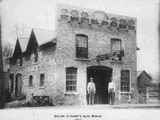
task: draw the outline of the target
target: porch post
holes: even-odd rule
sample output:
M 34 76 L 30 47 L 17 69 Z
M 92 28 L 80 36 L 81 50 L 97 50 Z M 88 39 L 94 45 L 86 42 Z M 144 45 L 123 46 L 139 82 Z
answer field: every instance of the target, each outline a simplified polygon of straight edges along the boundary
M 148 103 L 149 99 L 149 87 L 146 87 L 146 103 Z
M 115 85 L 115 104 L 119 104 L 120 102 L 120 96 L 121 98 L 120 91 L 120 86 L 121 72 L 121 64 L 117 62 L 112 62 L 113 69 L 112 74 L 112 79 Z
M 78 92 L 80 96 L 79 95 L 80 99 L 80 105 L 87 105 L 86 88 L 87 84 L 86 86 L 87 80 L 87 70 L 86 66 L 80 66 L 79 68 L 78 75 L 78 79 L 77 86 Z

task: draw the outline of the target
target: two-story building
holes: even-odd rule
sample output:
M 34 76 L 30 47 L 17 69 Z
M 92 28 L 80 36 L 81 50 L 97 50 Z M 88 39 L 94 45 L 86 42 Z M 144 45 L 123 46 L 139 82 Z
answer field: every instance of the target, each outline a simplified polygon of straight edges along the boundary
M 131 90 L 137 93 L 136 73 L 137 69 L 136 56 L 136 20 L 135 18 L 118 15 L 109 14 L 101 11 L 97 11 L 67 7 L 58 7 L 57 14 L 56 31 L 50 39 L 47 39 L 49 35 L 44 35 L 42 40 L 33 28 L 25 48 L 21 43 L 21 39 L 17 39 L 17 41 L 13 55 L 11 59 L 10 66 L 11 89 L 13 96 L 17 97 L 21 95 L 21 94 L 26 95 L 26 99 L 29 101 L 33 95 L 49 96 L 52 100 L 53 104 L 80 104 L 82 105 L 87 104 L 87 96 L 86 87 L 90 77 L 93 77 L 96 85 L 96 89 L 95 104 L 108 104 L 108 84 L 111 80 L 115 83 L 116 89 L 116 104 L 123 103 L 127 103 L 131 99 L 130 94 Z

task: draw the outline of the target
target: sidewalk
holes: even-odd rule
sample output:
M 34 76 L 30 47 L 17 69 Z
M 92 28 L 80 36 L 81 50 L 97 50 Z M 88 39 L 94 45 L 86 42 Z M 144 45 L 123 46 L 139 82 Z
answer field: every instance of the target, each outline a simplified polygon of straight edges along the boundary
M 160 108 L 160 104 L 123 104 L 119 105 L 113 105 L 113 108 L 118 108 L 122 109 L 131 108 Z
M 23 105 L 25 101 L 20 101 L 22 102 L 16 101 L 12 101 L 14 102 L 7 103 L 5 108 L 41 108 L 39 109 L 43 108 L 41 109 L 45 108 L 62 109 L 67 109 L 65 108 L 73 109 L 71 108 L 75 109 L 79 108 L 84 109 L 100 109 L 98 110 L 104 109 L 102 110 L 107 109 L 143 109 L 154 108 L 152 109 L 156 108 L 160 108 L 160 104 L 122 104 L 116 105 L 102 104 L 86 105 L 64 105 L 60 106 L 62 105 L 56 106 L 47 106 L 35 107 L 31 107 L 27 106 L 29 107 L 25 106 L 27 107 L 21 106 Z
M 104 106 L 103 104 L 99 105 L 98 104 L 96 105 L 86 105 L 84 108 L 99 109 L 100 110 L 101 109 L 105 110 L 103 109 L 156 109 L 160 108 L 160 104 L 127 104 L 113 105 L 105 104 Z M 82 105 L 81 108 L 83 108 L 83 107 Z

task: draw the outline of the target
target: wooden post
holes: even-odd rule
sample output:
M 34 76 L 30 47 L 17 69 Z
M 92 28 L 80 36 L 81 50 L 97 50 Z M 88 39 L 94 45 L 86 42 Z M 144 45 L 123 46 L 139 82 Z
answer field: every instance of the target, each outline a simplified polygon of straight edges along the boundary
M 115 104 L 119 104 L 120 102 L 120 96 L 121 98 L 120 89 L 120 84 L 121 70 L 121 62 L 112 62 L 113 67 L 112 76 L 113 81 L 115 85 Z
M 148 103 L 149 99 L 149 87 L 146 87 L 146 103 Z

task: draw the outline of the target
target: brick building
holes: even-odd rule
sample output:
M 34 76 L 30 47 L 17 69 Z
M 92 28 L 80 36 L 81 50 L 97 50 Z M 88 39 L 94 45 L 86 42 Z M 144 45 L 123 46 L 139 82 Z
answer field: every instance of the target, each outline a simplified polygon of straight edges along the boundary
M 29 101 L 32 95 L 43 96 L 49 96 L 52 100 L 53 104 L 87 104 L 87 99 L 86 88 L 89 77 L 93 77 L 96 85 L 96 93 L 95 104 L 107 104 L 108 102 L 107 95 L 108 97 L 108 82 L 112 80 L 116 86 L 116 103 L 127 103 L 131 99 L 130 95 L 131 89 L 137 94 L 136 71 L 137 71 L 136 56 L 136 18 L 110 14 L 100 11 L 94 11 L 90 10 L 66 7 L 60 7 L 57 12 L 56 35 L 46 40 L 48 36 L 41 38 L 38 36 L 33 28 L 25 48 L 21 43 L 22 43 L 21 39 L 17 39 L 17 41 L 13 55 L 11 59 L 10 66 L 11 90 L 14 97 L 18 97 L 22 94 L 26 96 L 27 101 Z

